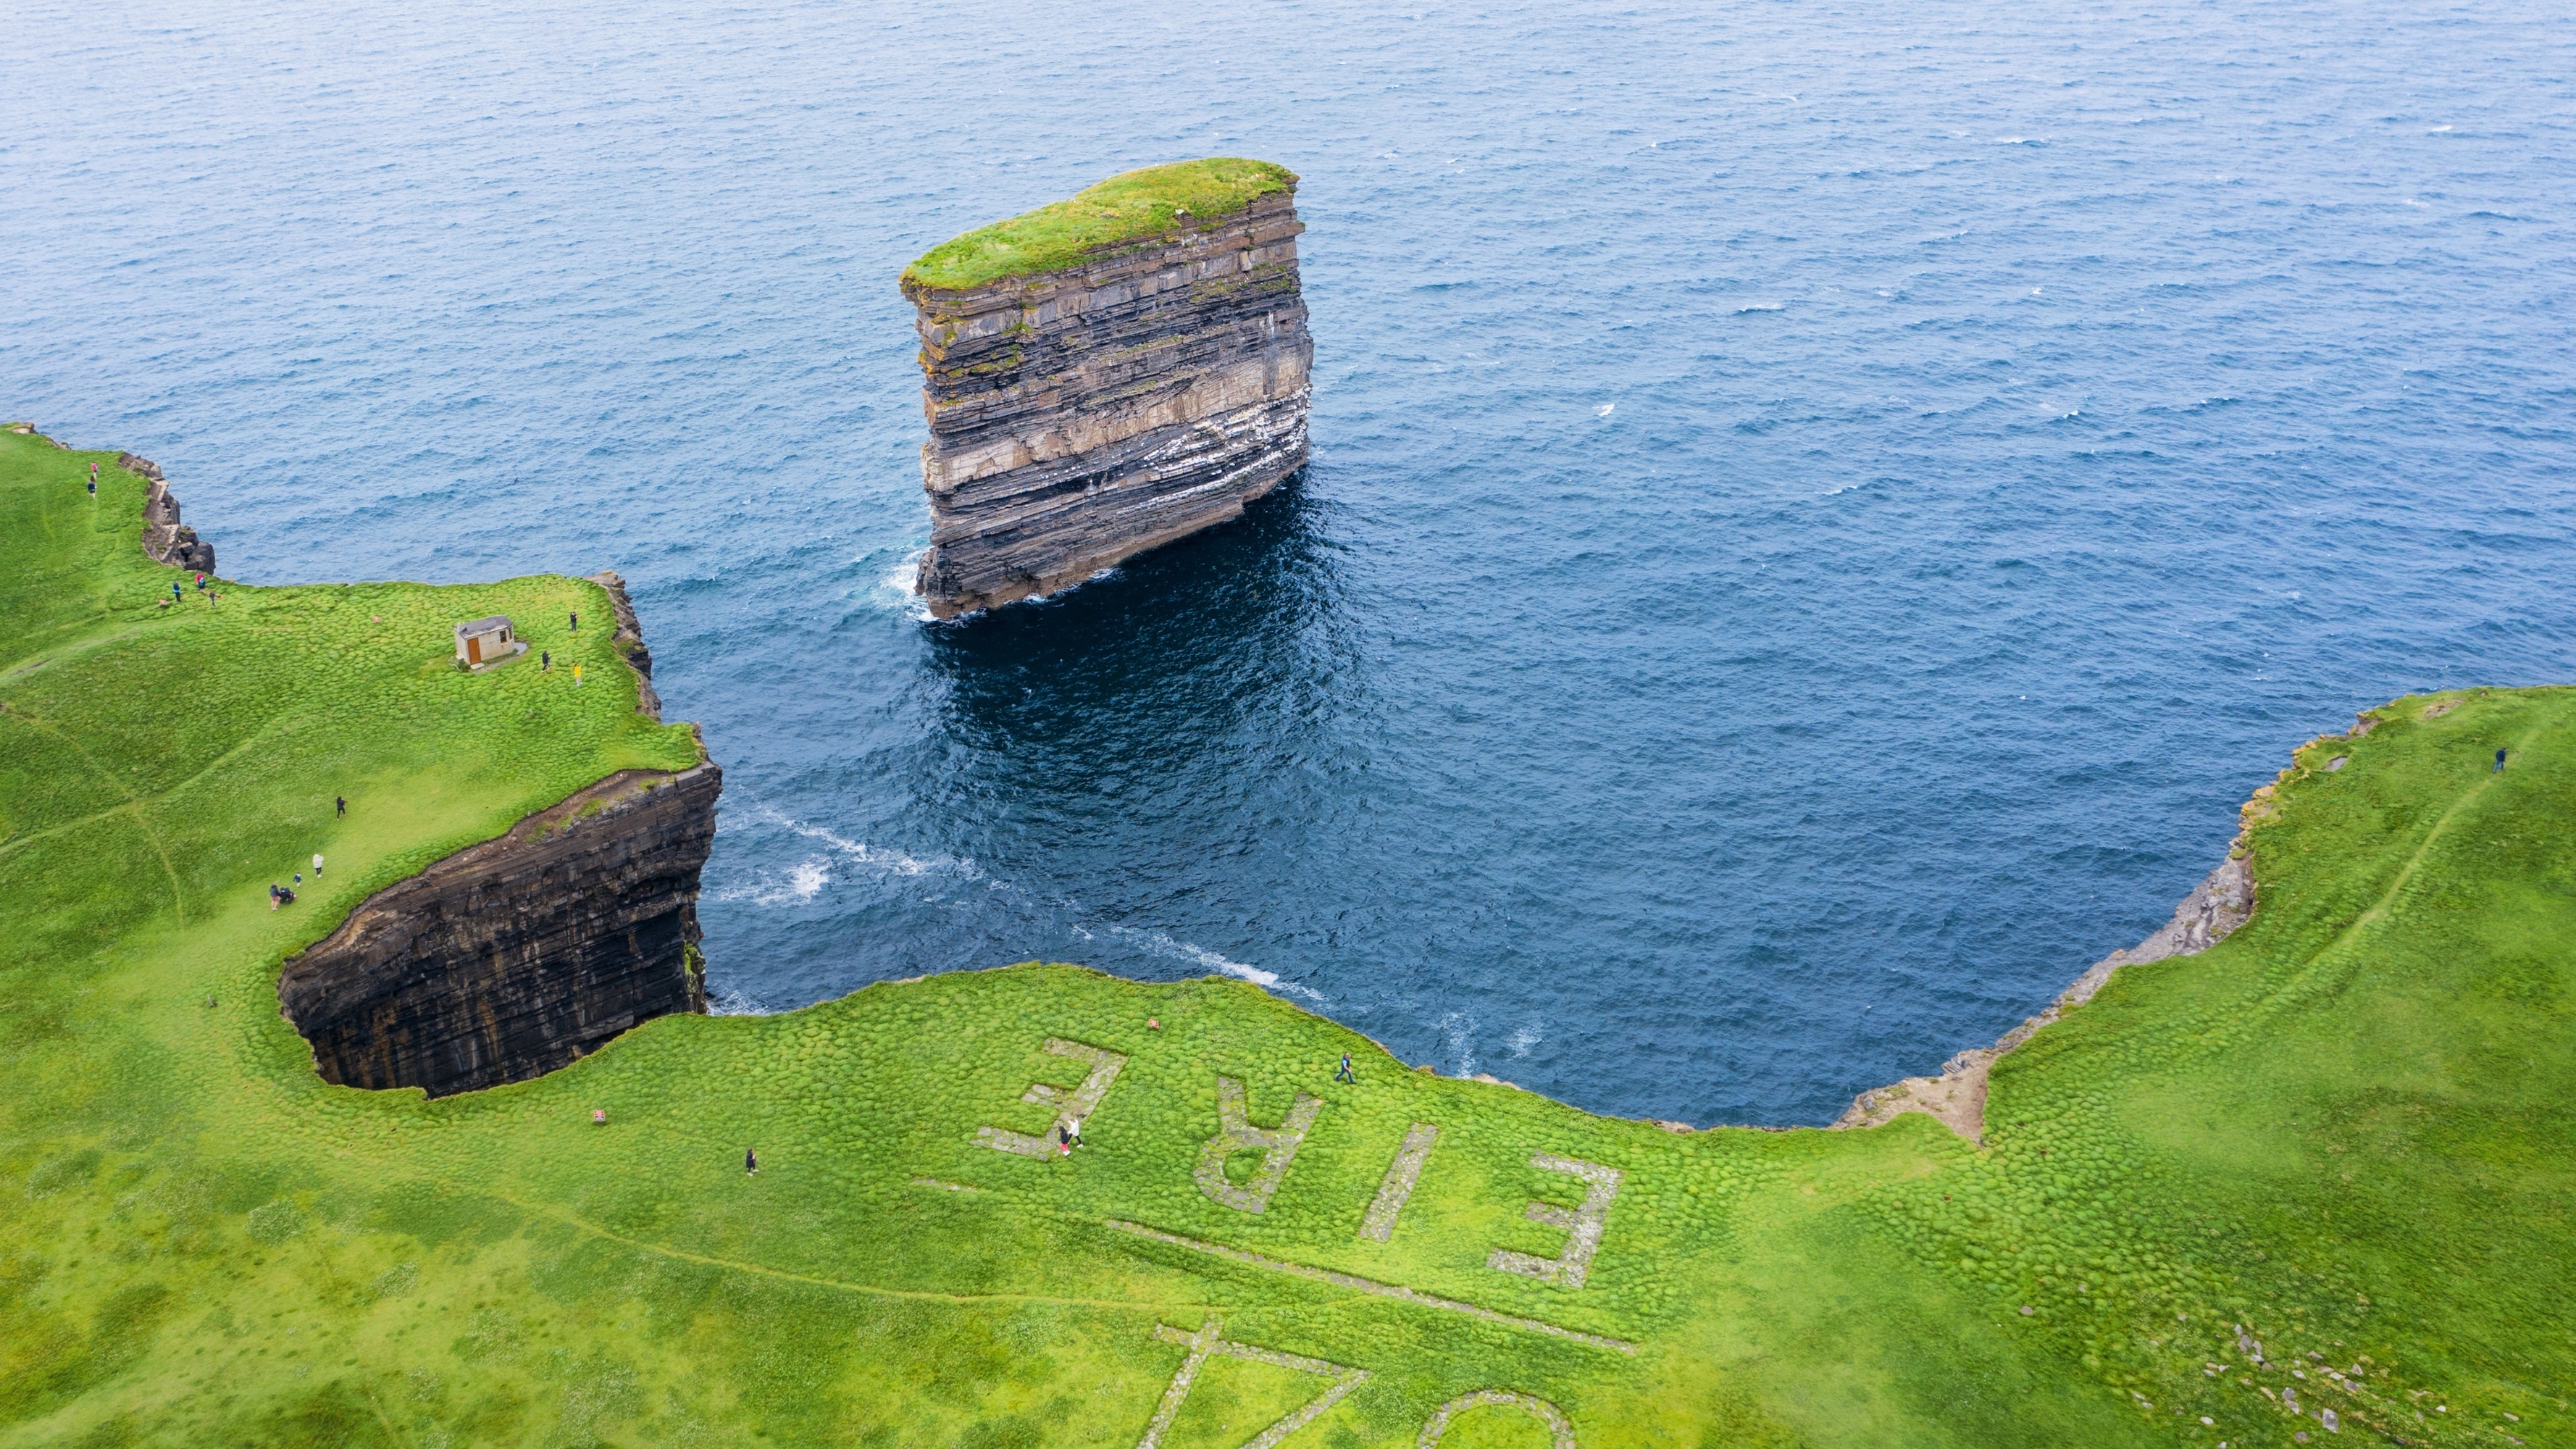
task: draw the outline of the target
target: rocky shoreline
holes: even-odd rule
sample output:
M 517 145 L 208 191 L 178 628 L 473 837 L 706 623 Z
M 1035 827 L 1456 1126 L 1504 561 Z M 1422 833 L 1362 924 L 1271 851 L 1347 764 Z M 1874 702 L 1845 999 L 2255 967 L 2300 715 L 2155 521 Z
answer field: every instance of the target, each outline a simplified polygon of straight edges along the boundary
M 194 529 L 181 524 L 180 505 L 169 489 L 159 465 L 130 452 L 120 452 L 116 465 L 147 480 L 142 540 L 145 553 L 159 563 L 212 575 L 216 570 L 214 546 L 200 539 Z

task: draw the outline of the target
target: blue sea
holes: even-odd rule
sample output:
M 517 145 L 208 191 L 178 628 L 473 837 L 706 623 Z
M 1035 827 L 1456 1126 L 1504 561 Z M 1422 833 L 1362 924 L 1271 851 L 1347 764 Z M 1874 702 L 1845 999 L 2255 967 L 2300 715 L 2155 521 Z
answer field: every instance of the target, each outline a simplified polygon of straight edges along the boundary
M 621 569 L 635 585 L 671 717 L 698 720 L 728 779 L 703 910 L 712 985 L 732 1010 L 784 1010 L 884 979 L 1044 956 L 1145 978 L 1244 977 L 1449 1073 L 1490 1073 L 1600 1111 L 1708 1123 L 1822 1123 L 1859 1092 L 1993 1040 L 2107 951 L 2138 941 L 2223 854 L 2239 802 L 2302 741 L 2403 690 L 2576 680 L 2576 22 L 2562 5 L 1757 3 L 1290 5 L 81 4 L 20 0 L 0 51 L 0 407 L 82 447 L 127 446 L 159 461 L 230 575 L 263 582 Z M 927 533 L 915 341 L 896 275 L 931 244 L 1133 166 L 1212 153 L 1269 157 L 1302 174 L 1304 281 L 1316 346 L 1312 469 L 1245 518 L 1052 599 L 934 625 L 904 590 Z

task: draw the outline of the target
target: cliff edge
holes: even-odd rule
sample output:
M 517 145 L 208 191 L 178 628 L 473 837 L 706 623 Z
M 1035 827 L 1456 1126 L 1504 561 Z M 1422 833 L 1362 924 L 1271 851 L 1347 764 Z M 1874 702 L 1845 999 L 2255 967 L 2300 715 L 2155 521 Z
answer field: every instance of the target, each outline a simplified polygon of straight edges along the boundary
M 571 1062 L 643 1020 L 707 1010 L 695 904 L 714 832 L 721 773 L 700 747 L 701 764 L 683 772 L 624 770 L 520 821 L 506 834 L 452 855 L 367 899 L 333 934 L 286 963 L 278 988 L 283 1012 L 312 1046 L 318 1073 L 335 1084 L 367 1088 L 420 1087 L 433 1097 L 529 1079 Z M 622 577 L 605 569 L 589 578 L 608 593 L 616 628 L 611 643 L 637 673 L 638 711 L 659 722 L 661 703 L 651 681 L 652 660 Z
M 213 545 L 200 539 L 194 529 L 181 524 L 180 505 L 168 487 L 158 464 L 127 451 L 118 456 L 117 465 L 147 481 L 142 541 L 146 553 L 157 562 L 211 575 L 217 570 Z
M 680 773 L 624 771 L 522 820 L 505 836 L 461 851 L 369 898 L 332 934 L 287 963 L 278 988 L 284 1013 L 313 1046 L 316 1067 L 327 1081 L 363 1088 L 420 1087 L 434 1097 L 527 1079 L 567 1064 L 644 1019 L 706 1009 L 695 905 L 701 869 L 711 847 L 722 771 L 709 762 Z
M 1265 163 L 1216 159 L 1123 174 L 1062 203 L 946 242 L 906 270 L 902 289 L 916 307 L 929 439 L 921 455 L 934 529 L 917 581 L 932 615 L 945 618 L 1061 589 L 1135 554 L 1231 519 L 1306 463 L 1312 348 L 1298 275 L 1295 175 Z

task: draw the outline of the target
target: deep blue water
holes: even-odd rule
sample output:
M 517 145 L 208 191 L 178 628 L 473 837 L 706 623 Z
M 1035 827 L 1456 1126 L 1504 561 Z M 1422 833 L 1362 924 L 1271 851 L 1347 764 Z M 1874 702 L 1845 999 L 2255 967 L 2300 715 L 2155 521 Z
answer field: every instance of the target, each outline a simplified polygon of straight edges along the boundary
M 264 581 L 622 569 L 635 584 L 672 717 L 698 719 L 729 780 L 704 913 L 714 982 L 739 1007 L 788 1008 L 884 978 L 1044 955 L 1147 977 L 1247 974 L 1449 1072 L 1489 1071 L 1599 1110 L 1701 1121 L 1825 1121 L 1855 1093 L 1996 1037 L 2101 954 L 2142 937 L 2223 851 L 2237 804 L 2300 741 L 2410 687 L 2575 679 L 2576 25 L 2562 6 L 1781 4 L 910 7 L 79 5 L 15 6 L 0 55 L 0 407 L 80 446 L 130 446 L 162 462 L 229 574 Z M 895 275 L 931 243 L 1133 165 L 1211 152 L 1267 156 L 1299 170 L 1317 375 L 1311 474 L 1246 519 L 1051 601 L 933 627 L 892 584 L 927 536 L 913 339 Z

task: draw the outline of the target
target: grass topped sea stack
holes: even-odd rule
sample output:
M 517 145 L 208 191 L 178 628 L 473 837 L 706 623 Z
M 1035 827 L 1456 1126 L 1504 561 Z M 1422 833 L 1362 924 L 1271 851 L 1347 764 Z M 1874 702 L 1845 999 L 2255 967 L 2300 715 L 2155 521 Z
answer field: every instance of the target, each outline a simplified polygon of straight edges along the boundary
M 1263 161 L 1218 157 L 1127 172 L 1050 206 L 951 239 L 908 267 L 901 284 L 917 308 L 930 438 L 922 457 L 935 528 L 918 583 L 934 615 L 945 618 L 1063 588 L 1129 556 L 1232 518 L 1306 462 L 1311 345 L 1298 277 L 1293 173 Z

